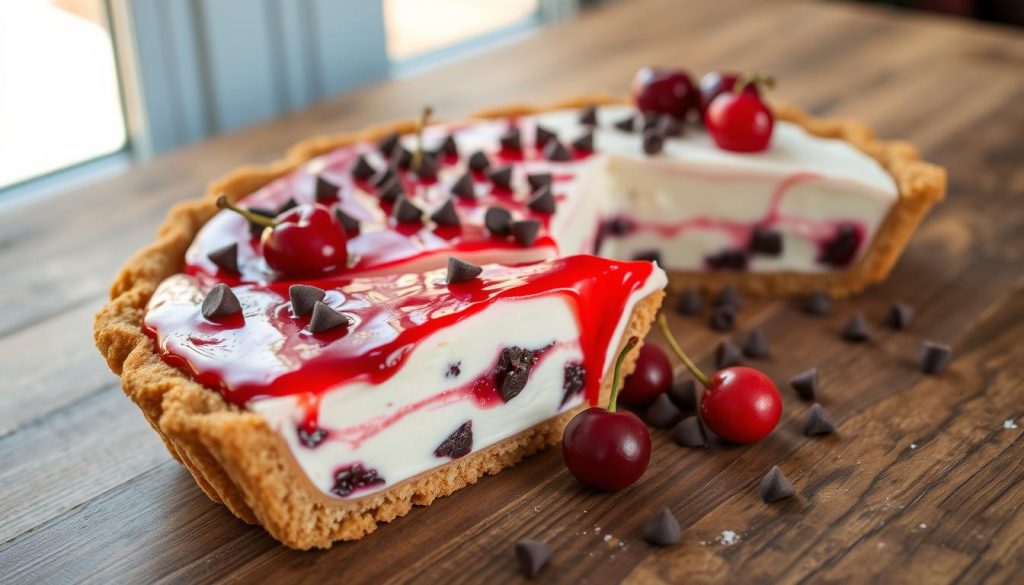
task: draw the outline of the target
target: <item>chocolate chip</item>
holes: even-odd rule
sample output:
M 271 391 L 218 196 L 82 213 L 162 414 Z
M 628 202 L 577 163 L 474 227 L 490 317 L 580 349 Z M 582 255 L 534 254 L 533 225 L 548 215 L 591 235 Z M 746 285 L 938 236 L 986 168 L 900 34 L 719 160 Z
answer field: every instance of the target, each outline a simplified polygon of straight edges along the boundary
M 444 155 L 452 157 L 458 157 L 459 153 L 456 141 L 453 135 L 447 135 L 441 144 L 440 150 Z
M 335 217 L 341 225 L 346 233 L 350 234 L 358 232 L 360 225 L 358 220 L 344 211 L 344 210 L 339 207 L 334 210 Z
M 528 220 L 522 220 L 511 223 L 509 228 L 516 242 L 525 247 L 531 246 L 535 241 L 539 233 L 541 225 L 540 221 L 533 219 Z
M 543 155 L 545 159 L 554 162 L 566 162 L 571 160 L 571 153 L 558 139 L 550 139 L 544 148 Z
M 397 199 L 392 210 L 392 216 L 398 224 L 416 223 L 421 222 L 423 211 L 406 197 L 402 196 Z
M 469 169 L 475 172 L 481 172 L 490 167 L 490 161 L 485 153 L 481 151 L 476 151 L 470 157 L 468 163 Z
M 951 355 L 951 348 L 947 345 L 931 341 L 924 341 L 922 345 L 921 360 L 920 360 L 922 372 L 931 375 L 939 374 L 945 367 Z
M 680 525 L 671 511 L 667 508 L 663 508 L 655 517 L 648 521 L 645 525 L 642 533 L 645 540 L 650 543 L 657 546 L 669 546 L 677 543 L 681 540 L 682 532 Z
M 908 305 L 896 302 L 891 306 L 887 315 L 886 322 L 888 326 L 895 330 L 906 330 L 909 326 L 913 318 L 914 313 L 914 309 Z
M 378 189 L 391 182 L 397 179 L 397 176 L 393 168 L 387 167 L 376 174 L 372 179 L 372 184 Z
M 378 142 L 378 149 L 386 158 L 390 158 L 399 143 L 400 137 L 397 132 L 393 132 Z
M 391 166 L 398 169 L 407 170 L 410 168 L 412 160 L 412 154 L 406 147 L 398 147 L 393 152 L 389 160 Z
M 703 447 L 708 445 L 708 439 L 703 424 L 697 416 L 688 416 L 681 421 L 672 429 L 672 438 L 678 445 L 686 447 Z
M 716 365 L 718 369 L 722 369 L 730 367 L 742 365 L 743 361 L 743 355 L 739 347 L 728 341 L 723 341 L 718 346 L 715 353 Z
M 686 288 L 677 299 L 675 305 L 676 312 L 682 315 L 691 316 L 699 314 L 703 307 L 703 298 L 699 291 L 693 288 Z
M 852 262 L 863 238 L 861 232 L 855 225 L 848 223 L 840 225 L 834 237 L 824 244 L 817 259 L 820 262 L 835 267 L 845 267 Z
M 450 190 L 451 194 L 462 199 L 475 199 L 475 192 L 474 181 L 471 173 L 467 172 L 460 177 L 452 186 Z
M 857 343 L 861 342 L 865 342 L 871 339 L 871 332 L 864 315 L 858 311 L 851 318 L 843 328 L 841 332 L 841 336 L 844 340 Z
M 662 152 L 664 145 L 664 138 L 661 134 L 654 130 L 645 130 L 643 137 L 643 149 L 646 154 L 651 156 L 656 155 Z
M 709 322 L 712 329 L 723 332 L 732 330 L 735 325 L 735 309 L 729 306 L 715 307 Z
M 430 219 L 439 226 L 454 227 L 459 227 L 461 223 L 452 198 L 449 198 L 436 210 L 431 214 Z
M 743 354 L 747 357 L 754 359 L 764 358 L 769 356 L 770 352 L 770 344 L 766 335 L 761 329 L 755 329 L 748 334 L 742 345 Z
M 811 436 L 831 434 L 836 432 L 835 423 L 820 404 L 814 403 L 808 412 L 803 431 L 805 436 Z
M 680 419 L 682 415 L 681 411 L 671 400 L 667 395 L 663 393 L 658 396 L 648 407 L 645 413 L 645 420 L 652 426 L 658 428 L 667 428 L 677 423 Z
M 657 113 L 646 113 L 642 115 L 642 131 L 656 131 L 658 123 L 662 115 Z
M 803 311 L 809 315 L 818 316 L 825 316 L 832 312 L 832 301 L 828 294 L 823 290 L 820 289 L 813 292 L 805 301 L 803 307 Z
M 779 256 L 783 250 L 783 241 L 781 232 L 764 227 L 758 227 L 754 229 L 751 238 L 749 248 L 752 253 L 770 256 Z
M 696 392 L 696 385 L 693 379 L 688 378 L 675 380 L 667 393 L 670 398 L 677 407 L 684 411 L 691 411 L 695 409 L 697 405 Z
M 728 249 L 705 258 L 705 263 L 710 270 L 742 270 L 746 269 L 748 261 L 746 252 L 741 250 Z
M 635 117 L 631 115 L 614 123 L 614 127 L 619 130 L 626 132 L 632 133 L 635 128 Z
M 520 568 L 522 575 L 527 578 L 534 578 L 545 567 L 553 555 L 553 550 L 551 546 L 532 539 L 520 539 L 515 546 L 515 552 Z
M 465 422 L 449 435 L 434 451 L 435 457 L 444 458 L 457 459 L 471 453 L 473 443 L 472 420 Z
M 246 210 L 254 214 L 272 219 L 277 215 L 276 211 L 263 208 L 254 207 L 250 207 Z M 267 226 L 255 222 L 248 222 L 251 237 L 256 238 L 260 238 Z
M 553 139 L 557 139 L 557 134 L 540 125 L 537 125 L 535 135 L 535 146 L 538 148 L 544 148 L 548 142 Z
M 563 398 L 561 404 L 563 406 L 574 396 L 582 392 L 585 386 L 585 368 L 582 363 L 570 362 L 565 365 L 563 380 Z
M 321 301 L 315 301 L 312 312 L 312 316 L 307 327 L 308 331 L 312 333 L 317 334 L 339 327 L 344 327 L 350 325 L 350 320 L 348 316 L 334 309 Z
M 591 105 L 584 108 L 579 115 L 579 122 L 581 125 L 592 126 L 598 126 L 597 109 L 595 106 Z
M 535 191 L 544 186 L 551 186 L 553 181 L 553 177 L 552 173 L 548 172 L 546 173 L 532 173 L 527 175 L 527 181 L 531 191 Z
M 594 136 L 592 132 L 588 132 L 572 141 L 571 145 L 575 150 L 583 152 L 590 152 L 594 151 Z
M 298 204 L 294 197 L 290 197 L 276 212 L 276 216 L 295 208 L 298 207 Z
M 238 246 L 236 242 L 217 249 L 208 254 L 207 258 L 221 270 L 231 273 L 239 274 L 238 255 Z
M 396 177 L 392 180 L 379 188 L 379 199 L 383 202 L 395 204 L 400 198 L 404 198 L 405 191 L 401 180 Z
M 654 262 L 661 265 L 661 255 L 659 250 L 651 249 L 646 250 L 641 250 L 634 253 L 630 258 L 634 261 L 643 261 Z
M 230 287 L 223 283 L 214 286 L 204 299 L 201 306 L 201 312 L 204 317 L 208 319 L 213 319 L 230 316 L 241 312 L 241 306 L 239 301 Z
M 429 152 L 423 152 L 420 157 L 419 166 L 415 171 L 418 178 L 431 181 L 437 178 L 440 166 L 440 162 L 437 155 Z
M 537 189 L 530 197 L 527 204 L 528 208 L 539 213 L 552 214 L 556 211 L 556 201 L 553 195 L 550 185 L 544 185 Z
M 466 282 L 474 279 L 482 273 L 482 267 L 462 260 L 455 257 L 449 257 L 446 279 L 446 284 L 452 284 Z
M 499 207 L 489 207 L 485 213 L 484 222 L 486 227 L 492 235 L 501 236 L 505 236 L 510 233 L 511 215 L 506 209 Z
M 496 188 L 507 190 L 511 188 L 512 178 L 512 171 L 513 169 L 511 165 L 506 165 L 504 166 L 490 170 L 487 173 L 488 178 Z
M 303 317 L 310 314 L 314 309 L 316 303 L 321 301 L 326 297 L 326 292 L 322 289 L 313 286 L 300 284 L 296 284 L 289 287 L 289 296 L 292 308 L 292 312 L 295 317 Z
M 815 368 L 811 368 L 798 374 L 789 380 L 789 384 L 803 400 L 808 401 L 815 400 L 819 392 L 820 382 L 819 371 Z
M 533 351 L 518 347 L 507 347 L 502 350 L 495 370 L 496 386 L 500 395 L 506 403 L 515 398 L 524 388 L 527 383 L 531 369 L 536 361 L 536 356 Z
M 366 180 L 375 175 L 377 171 L 368 161 L 364 155 L 360 154 L 352 168 L 351 173 L 354 178 L 358 180 Z
M 782 472 L 778 466 L 773 466 L 771 470 L 762 479 L 760 485 L 760 496 L 765 503 L 771 503 L 785 499 L 796 495 L 796 488 Z
M 339 186 L 328 180 L 322 176 L 318 176 L 315 185 L 315 199 L 319 202 L 337 199 L 339 195 Z
M 663 136 L 668 137 L 680 137 L 683 133 L 683 127 L 679 121 L 674 116 L 668 115 L 663 115 L 658 117 L 657 121 L 655 124 L 654 129 Z
M 522 149 L 521 131 L 517 128 L 511 128 L 500 136 L 499 139 L 502 150 L 513 152 L 520 152 Z
M 726 284 L 719 292 L 715 299 L 715 306 L 730 306 L 739 309 L 742 305 L 742 298 L 736 289 L 732 284 Z

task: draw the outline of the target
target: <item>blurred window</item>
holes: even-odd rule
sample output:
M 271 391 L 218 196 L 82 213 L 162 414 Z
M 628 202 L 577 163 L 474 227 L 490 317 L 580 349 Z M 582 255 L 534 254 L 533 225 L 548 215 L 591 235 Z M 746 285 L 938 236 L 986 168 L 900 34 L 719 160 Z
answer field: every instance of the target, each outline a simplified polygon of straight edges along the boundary
M 535 21 L 538 16 L 540 0 L 384 0 L 384 15 L 389 56 L 394 61 L 401 61 L 431 53 Z

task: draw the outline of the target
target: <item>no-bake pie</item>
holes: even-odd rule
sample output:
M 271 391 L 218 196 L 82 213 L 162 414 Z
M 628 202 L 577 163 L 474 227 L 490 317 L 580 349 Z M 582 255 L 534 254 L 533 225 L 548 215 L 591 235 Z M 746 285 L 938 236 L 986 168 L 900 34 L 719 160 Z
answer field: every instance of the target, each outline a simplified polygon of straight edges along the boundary
M 486 111 L 466 121 L 425 125 L 411 121 L 304 141 L 273 165 L 242 168 L 211 185 L 206 197 L 174 207 L 153 244 L 132 257 L 113 285 L 111 302 L 97 317 L 95 341 L 131 397 L 206 494 L 293 548 L 322 547 L 363 536 L 418 504 L 427 504 L 560 439 L 565 422 L 587 405 L 607 401 L 609 369 L 628 338 L 646 335 L 667 287 L 716 290 L 728 284 L 755 294 L 790 295 L 822 289 L 834 296 L 849 295 L 886 276 L 921 217 L 944 193 L 944 174 L 904 143 L 879 141 L 861 124 L 813 119 L 792 108 L 776 107 L 763 144 L 726 141 L 719 122 L 697 123 L 700 100 L 682 109 L 594 94 L 541 108 L 518 106 Z M 737 86 L 736 96 L 757 95 Z M 622 366 L 630 372 L 634 354 Z

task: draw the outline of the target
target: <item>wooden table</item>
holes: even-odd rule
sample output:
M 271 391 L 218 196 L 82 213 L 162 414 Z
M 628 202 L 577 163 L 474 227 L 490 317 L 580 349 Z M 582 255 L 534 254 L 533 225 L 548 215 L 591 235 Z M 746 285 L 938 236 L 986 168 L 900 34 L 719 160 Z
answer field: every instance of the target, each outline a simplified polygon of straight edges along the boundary
M 381 84 L 243 133 L 204 142 L 96 185 L 0 214 L 0 380 L 0 580 L 9 583 L 48 581 L 284 581 L 378 583 L 418 578 L 419 582 L 516 582 L 512 544 L 525 535 L 548 541 L 558 550 L 543 579 L 564 582 L 970 582 L 1018 582 L 1024 573 L 1024 124 L 1024 33 L 933 17 L 832 3 L 649 0 L 621 2 L 494 51 L 424 74 Z M 271 160 L 305 135 L 358 128 L 373 122 L 411 115 L 428 102 L 443 116 L 459 116 L 482 106 L 553 99 L 596 88 L 623 91 L 636 68 L 651 63 L 681 64 L 701 73 L 715 67 L 773 72 L 782 81 L 776 95 L 820 114 L 858 117 L 887 137 L 908 137 L 951 172 L 950 198 L 927 220 L 888 281 L 822 319 L 807 318 L 790 302 L 746 302 L 736 333 L 762 326 L 773 342 L 774 357 L 758 364 L 784 388 L 785 416 L 771 438 L 747 447 L 678 448 L 657 430 L 651 469 L 636 487 L 610 496 L 583 491 L 564 471 L 558 450 L 545 451 L 510 470 L 408 515 L 360 542 L 311 553 L 290 551 L 209 501 L 166 451 L 101 361 L 91 343 L 91 322 L 120 263 L 149 239 L 172 202 L 199 195 L 208 181 L 243 163 Z M 810 440 L 799 434 L 808 407 L 784 387 L 788 377 L 811 365 L 821 368 L 824 404 L 839 423 L 839 436 Z M 897 298 L 918 308 L 914 327 L 903 334 L 877 328 L 874 342 L 855 348 L 840 341 L 836 332 L 853 310 L 862 309 L 874 323 Z M 640 527 L 661 506 L 670 506 L 684 526 L 684 541 L 671 549 L 653 549 L 639 538 Z M 757 481 L 775 463 L 798 485 L 800 498 L 781 505 L 764 505 L 757 496 Z M 915 364 L 923 338 L 951 343 L 956 357 L 943 376 L 922 376 Z M 674 318 L 674 328 L 704 363 L 720 337 L 698 320 Z M 724 530 L 740 538 L 731 546 L 718 542 Z

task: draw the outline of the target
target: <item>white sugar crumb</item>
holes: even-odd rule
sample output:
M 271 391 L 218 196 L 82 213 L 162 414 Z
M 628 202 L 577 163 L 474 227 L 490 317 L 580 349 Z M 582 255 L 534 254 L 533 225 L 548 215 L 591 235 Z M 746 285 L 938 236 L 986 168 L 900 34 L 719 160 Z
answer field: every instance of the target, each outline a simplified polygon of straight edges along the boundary
M 601 531 L 602 530 L 600 526 L 596 526 L 595 524 L 594 528 L 594 532 L 598 535 Z
M 730 546 L 734 544 L 739 541 L 739 535 L 733 531 L 729 530 L 726 530 L 721 533 L 717 539 L 719 543 L 723 545 Z
M 535 506 L 533 509 L 534 512 L 537 513 L 541 512 L 541 508 L 538 504 L 538 506 Z
M 887 545 L 883 542 L 878 542 L 876 546 L 879 549 L 881 549 L 885 547 Z
M 927 524 L 925 523 L 920 523 L 918 526 L 918 528 L 922 529 L 926 529 L 927 528 Z
M 911 443 L 910 445 L 910 449 L 912 449 L 912 450 L 917 448 L 917 444 L 915 443 Z
M 1019 428 L 1014 419 L 1008 419 L 1003 422 L 1002 428 L 1006 430 L 1011 430 Z
M 604 542 L 608 542 L 614 537 L 610 534 L 605 534 L 603 538 Z

